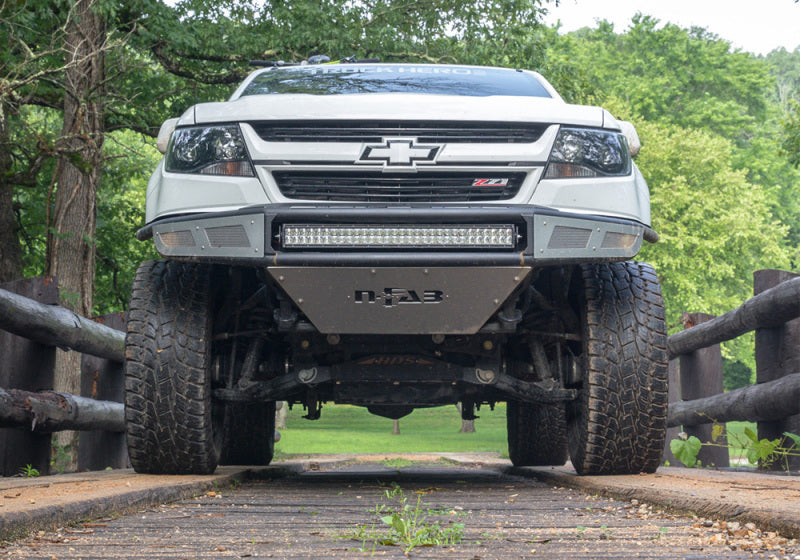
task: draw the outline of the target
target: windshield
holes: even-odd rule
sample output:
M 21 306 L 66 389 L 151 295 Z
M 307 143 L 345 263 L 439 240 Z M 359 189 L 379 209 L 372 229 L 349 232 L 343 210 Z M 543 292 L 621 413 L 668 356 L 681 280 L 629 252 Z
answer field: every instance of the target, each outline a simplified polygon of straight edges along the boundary
M 271 94 L 302 94 L 323 95 L 377 93 L 418 93 L 480 97 L 497 96 L 552 97 L 543 85 L 531 74 L 508 69 L 429 65 L 372 65 L 342 64 L 281 68 L 258 74 L 241 94 L 241 96 Z

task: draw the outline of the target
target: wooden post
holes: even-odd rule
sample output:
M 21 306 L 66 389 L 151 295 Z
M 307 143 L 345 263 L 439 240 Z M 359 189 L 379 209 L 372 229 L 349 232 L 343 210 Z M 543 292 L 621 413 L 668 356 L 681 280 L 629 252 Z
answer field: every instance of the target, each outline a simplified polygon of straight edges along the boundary
M 755 335 L 756 383 L 762 383 L 772 381 L 793 373 L 800 372 L 800 319 L 795 319 L 777 327 L 757 329 Z M 783 432 L 800 433 L 800 414 L 775 421 L 758 423 L 758 438 L 774 439 L 782 437 Z M 763 270 L 754 272 L 754 296 L 786 281 L 800 277 L 800 275 L 780 270 Z M 800 469 L 800 457 L 790 457 L 789 464 L 791 469 Z M 774 468 L 781 469 L 782 465 L 775 464 Z
M 723 392 L 721 347 L 716 345 L 698 350 L 680 356 L 680 383 L 682 400 L 691 400 L 716 395 Z M 704 446 L 697 456 L 704 466 L 729 467 L 729 453 L 727 447 L 712 447 Z M 685 427 L 684 431 L 689 436 L 697 436 L 704 444 L 712 441 L 712 423 L 697 426 Z M 711 320 L 715 316 L 703 313 L 684 313 L 682 319 L 685 329 L 689 329 L 694 326 Z M 716 443 L 726 444 L 725 438 L 719 438 Z
M 119 432 L 83 431 L 79 433 L 78 470 L 102 470 L 108 467 L 119 469 L 128 467 L 128 458 L 125 434 Z M 124 402 L 124 374 L 122 364 L 114 360 L 83 354 L 81 365 L 81 396 L 104 401 Z M 120 331 L 125 331 L 126 322 L 124 313 L 117 313 L 94 319 L 95 321 Z
M 0 329 L 0 387 L 30 391 L 51 390 L 53 386 L 53 381 L 55 358 L 55 347 L 44 345 L 10 333 Z M 12 476 L 18 474 L 21 468 L 30 465 L 38 470 L 42 474 L 48 474 L 50 469 L 51 435 L 10 428 L 0 429 L 0 469 L 2 476 Z M 57 305 L 59 301 L 57 283 L 50 277 L 25 279 L 2 284 L 0 288 L 32 299 L 47 305 Z
M 671 403 L 681 401 L 680 366 L 680 360 L 676 358 L 669 361 L 668 366 L 668 376 L 669 380 L 668 391 L 668 402 Z M 681 430 L 680 426 L 676 427 L 668 427 L 666 435 L 665 446 L 662 461 L 668 462 L 672 466 L 680 466 L 681 464 L 673 455 L 670 448 L 670 441 L 677 438 Z

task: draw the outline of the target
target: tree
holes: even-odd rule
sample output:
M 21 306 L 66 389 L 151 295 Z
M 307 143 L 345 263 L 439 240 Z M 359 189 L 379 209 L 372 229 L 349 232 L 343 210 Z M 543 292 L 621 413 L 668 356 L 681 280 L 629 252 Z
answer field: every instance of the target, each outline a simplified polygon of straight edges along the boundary
M 650 186 L 654 227 L 661 237 L 659 243 L 643 247 L 641 258 L 653 263 L 658 271 L 665 296 L 668 327 L 678 328 L 681 311 L 693 311 L 721 314 L 741 304 L 752 291 L 752 271 L 763 268 L 786 268 L 789 264 L 789 251 L 784 243 L 787 228 L 772 216 L 769 203 L 771 196 L 767 188 L 749 183 L 745 170 L 735 168 L 733 164 L 734 144 L 709 132 L 682 128 L 674 125 L 640 122 L 636 125 L 644 145 L 637 161 Z M 740 337 L 727 352 L 749 365 L 753 365 L 752 349 L 743 350 L 748 340 Z
M 626 33 L 616 33 L 612 23 L 602 21 L 596 29 L 583 29 L 563 37 L 557 45 L 559 59 L 568 59 L 583 68 L 597 85 L 601 99 L 613 96 L 625 101 L 630 116 L 670 123 L 684 127 L 710 130 L 739 143 L 748 139 L 764 117 L 767 105 L 765 94 L 772 86 L 767 65 L 751 54 L 732 50 L 728 42 L 701 28 L 683 29 L 671 23 L 662 24 L 650 16 L 635 15 Z
M 65 27 L 59 17 L 44 4 L 34 3 L 1 2 L 0 7 L 0 91 L 0 282 L 16 279 L 22 276 L 23 254 L 19 238 L 19 229 L 13 196 L 15 186 L 30 186 L 43 161 L 39 151 L 22 161 L 17 159 L 21 154 L 15 150 L 12 141 L 13 127 L 21 125 L 18 111 L 40 93 L 36 88 L 61 73 L 65 66 L 58 56 Z M 68 11 L 65 17 L 69 19 L 71 15 Z

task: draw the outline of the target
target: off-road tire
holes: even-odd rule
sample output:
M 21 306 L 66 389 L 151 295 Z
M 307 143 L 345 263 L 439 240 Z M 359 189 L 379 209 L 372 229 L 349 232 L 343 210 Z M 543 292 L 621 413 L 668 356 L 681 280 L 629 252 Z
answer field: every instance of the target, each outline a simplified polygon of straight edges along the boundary
M 220 465 L 252 465 L 265 466 L 271 462 L 274 452 L 275 430 L 275 401 L 230 405 L 226 406 L 223 448 L 220 460 Z
M 159 261 L 142 262 L 134 279 L 127 326 L 125 372 L 125 402 L 126 436 L 131 464 L 137 472 L 163 474 L 211 474 L 217 466 L 221 440 L 213 403 L 210 371 L 212 334 L 211 321 L 210 267 L 206 265 Z
M 650 265 L 634 262 L 584 265 L 580 268 L 583 300 L 581 305 L 583 374 L 578 399 L 568 405 L 569 454 L 574 467 L 579 474 L 614 474 L 653 473 L 660 464 L 664 446 L 668 400 L 667 395 L 667 341 L 664 308 L 657 276 Z
M 515 467 L 563 465 L 567 461 L 568 451 L 565 405 L 538 405 L 512 400 L 507 402 L 507 427 L 509 458 Z

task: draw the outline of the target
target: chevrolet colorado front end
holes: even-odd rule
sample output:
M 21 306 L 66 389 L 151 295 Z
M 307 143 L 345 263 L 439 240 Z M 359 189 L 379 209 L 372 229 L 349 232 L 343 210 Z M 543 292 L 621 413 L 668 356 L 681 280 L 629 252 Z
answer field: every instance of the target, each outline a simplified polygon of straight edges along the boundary
M 634 130 L 601 108 L 566 104 L 543 77 L 530 71 L 466 66 L 355 63 L 273 67 L 253 72 L 226 102 L 198 104 L 164 125 L 158 142 L 165 155 L 148 184 L 143 240 L 152 238 L 163 260 L 144 262 L 137 273 L 130 306 L 126 356 L 126 412 L 129 455 L 136 471 L 161 473 L 212 472 L 218 463 L 267 464 L 272 459 L 275 401 L 303 404 L 310 419 L 318 418 L 324 402 L 350 403 L 389 418 L 399 418 L 418 408 L 460 403 L 463 417 L 470 420 L 478 407 L 506 401 L 509 455 L 516 466 L 564 464 L 568 455 L 578 472 L 597 474 L 652 472 L 658 467 L 663 447 L 667 412 L 666 331 L 658 279 L 650 265 L 632 261 L 644 241 L 653 242 L 647 185 L 632 160 L 638 141 Z

